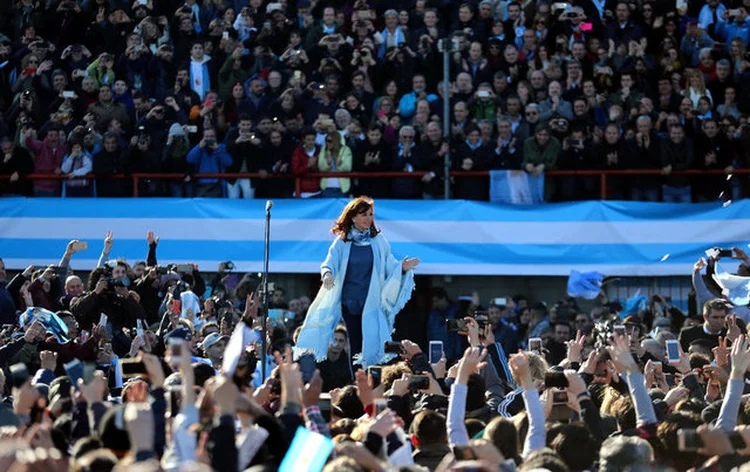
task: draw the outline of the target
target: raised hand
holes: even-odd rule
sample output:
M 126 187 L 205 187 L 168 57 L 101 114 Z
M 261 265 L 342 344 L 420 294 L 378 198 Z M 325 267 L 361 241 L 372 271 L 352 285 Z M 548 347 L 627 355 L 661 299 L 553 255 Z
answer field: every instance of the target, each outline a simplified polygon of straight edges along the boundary
M 322 278 L 323 286 L 326 290 L 331 290 L 334 286 L 334 279 L 332 273 L 328 272 L 326 272 Z
M 517 380 L 525 390 L 530 390 L 534 387 L 530 369 L 528 356 L 524 350 L 518 350 L 520 351 L 516 354 L 511 355 L 509 362 L 509 367 L 513 376 L 513 378 Z
M 157 235 L 155 238 L 153 231 L 149 230 L 147 234 L 147 239 L 149 246 L 154 245 L 158 245 L 160 239 Z
M 576 334 L 575 340 L 571 340 L 567 342 L 567 359 L 571 362 L 581 362 L 581 355 L 583 348 L 585 344 L 586 338 L 579 329 Z
M 720 366 L 725 367 L 729 367 L 729 361 L 730 347 L 727 338 L 719 336 L 718 341 L 718 346 L 712 349 L 716 363 Z
M 750 366 L 750 343 L 745 335 L 741 335 L 733 344 L 730 355 L 732 364 L 730 378 L 733 379 L 739 379 L 744 381 L 745 374 Z
M 106 236 L 104 240 L 104 247 L 103 252 L 105 253 L 109 253 L 111 249 L 113 242 L 113 234 L 111 230 L 108 230 Z
M 727 332 L 726 337 L 730 342 L 734 342 L 743 333 L 737 323 L 737 318 L 736 314 L 732 314 L 732 316 L 726 318 L 726 322 Z
M 610 346 L 607 348 L 610 353 L 611 358 L 618 372 L 623 373 L 634 373 L 640 371 L 631 353 L 628 336 L 622 336 L 615 334 Z
M 406 272 L 415 268 L 416 268 L 420 261 L 418 258 L 415 258 L 409 259 L 407 255 L 403 260 L 402 263 L 402 272 Z
M 456 381 L 457 383 L 466 384 L 470 375 L 477 371 L 485 365 L 483 361 L 487 353 L 487 351 L 482 352 L 480 348 L 476 347 L 471 347 L 466 349 L 465 353 L 459 363 L 458 372 Z

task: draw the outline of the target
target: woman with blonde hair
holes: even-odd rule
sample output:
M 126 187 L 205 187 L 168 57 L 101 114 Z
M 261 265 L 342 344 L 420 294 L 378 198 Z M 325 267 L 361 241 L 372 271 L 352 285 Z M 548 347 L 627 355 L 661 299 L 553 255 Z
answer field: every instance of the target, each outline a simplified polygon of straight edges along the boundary
M 705 80 L 702 72 L 697 69 L 690 69 L 685 72 L 688 77 L 688 86 L 684 92 L 684 96 L 690 98 L 694 109 L 697 109 L 700 98 L 706 96 L 713 104 L 713 98 L 710 93 L 705 84 Z

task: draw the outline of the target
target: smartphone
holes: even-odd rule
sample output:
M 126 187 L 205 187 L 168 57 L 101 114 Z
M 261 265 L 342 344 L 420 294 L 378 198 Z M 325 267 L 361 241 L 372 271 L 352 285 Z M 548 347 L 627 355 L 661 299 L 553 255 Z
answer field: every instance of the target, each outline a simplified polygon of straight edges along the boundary
M 615 325 L 613 329 L 614 333 L 614 334 L 625 337 L 624 336 L 626 335 L 626 327 L 623 325 Z
M 168 343 L 170 352 L 169 353 L 169 362 L 174 366 L 179 365 L 182 352 L 183 345 L 185 341 L 181 339 L 177 338 L 170 338 Z
M 720 249 L 718 253 L 718 256 L 721 257 L 732 257 L 733 253 L 731 249 Z
M 138 0 L 138 3 L 141 5 L 147 5 L 148 0 Z
M 446 322 L 447 330 L 450 332 L 461 332 L 466 331 L 466 322 L 462 319 L 448 319 Z
M 176 272 L 181 273 L 192 273 L 193 271 L 193 266 L 190 264 L 178 264 L 175 269 Z M 209 144 L 208 138 L 205 143 Z M 213 143 L 209 143 L 211 144 L 215 143 L 215 141 L 213 141 Z
M 541 352 L 542 350 L 542 342 L 541 338 L 530 338 L 528 342 L 528 347 L 530 351 Z
M 315 358 L 312 354 L 308 354 L 300 357 L 298 361 L 302 379 L 304 383 L 308 383 L 312 380 L 317 366 L 316 365 Z
M 665 378 L 666 382 L 669 387 L 673 387 L 677 385 L 676 379 L 674 374 L 665 374 Z
M 123 378 L 129 378 L 138 376 L 143 377 L 148 377 L 147 371 L 143 362 L 136 359 L 130 358 L 124 358 L 119 360 L 119 364 Z
M 198 129 L 199 128 L 195 125 L 188 125 L 187 128 L 188 133 L 196 133 Z
M 493 300 L 493 304 L 497 306 L 505 306 L 509 303 L 507 303 L 507 299 L 502 297 L 498 297 L 500 298 L 496 298 Z
M 740 12 L 740 10 L 738 9 L 730 9 L 729 11 L 728 9 L 728 14 L 730 17 L 734 17 L 739 16 Z M 686 0 L 684 0 L 682 1 L 686 3 Z M 679 2 L 681 0 L 678 0 L 678 4 Z
M 581 31 L 592 31 L 593 29 L 593 24 L 591 23 L 582 23 L 580 26 Z
M 678 449 L 681 451 L 696 451 L 699 449 L 705 447 L 702 439 L 695 429 L 680 429 L 678 432 Z M 728 431 L 727 435 L 734 449 L 739 450 L 747 448 L 747 445 L 744 439 L 740 433 L 735 431 Z
M 400 342 L 390 341 L 386 341 L 384 345 L 384 353 L 402 354 L 403 352 L 403 347 L 401 343 Z
M 106 326 L 108 322 L 108 317 L 106 314 L 102 313 L 100 314 L 99 325 L 102 326 Z
M 435 364 L 439 362 L 443 355 L 443 341 L 430 341 L 429 346 L 429 360 L 430 364 Z
M 672 364 L 679 363 L 680 359 L 680 353 L 678 341 L 673 339 L 669 339 L 671 340 L 666 340 L 666 345 L 668 363 Z
M 556 387 L 557 388 L 568 388 L 568 381 L 563 372 L 549 371 L 545 373 L 544 382 L 546 388 Z
M 552 398 L 553 404 L 558 405 L 563 405 L 568 403 L 568 395 L 566 391 L 553 391 L 552 394 Z
M 228 31 L 224 31 L 222 34 L 222 39 L 227 40 L 229 39 L 229 33 Z
M 38 68 L 25 68 L 24 71 L 25 74 L 30 76 L 35 74 L 37 69 Z
M 382 380 L 382 366 L 370 366 L 367 370 L 368 375 L 372 380 L 372 388 L 377 388 L 381 384 Z
M 282 10 L 282 4 L 280 3 L 270 3 L 267 5 L 266 12 L 269 13 L 275 10 Z
M 172 312 L 176 314 L 181 314 L 181 300 L 172 300 Z
M 27 366 L 23 363 L 18 363 L 11 366 L 10 370 L 13 380 L 13 386 L 16 388 L 21 388 L 29 378 L 29 374 Z
M 300 70 L 295 70 L 293 76 L 295 80 L 300 80 L 302 76 L 302 74 Z
M 75 98 L 76 95 L 75 92 L 71 91 L 63 91 L 62 93 L 62 97 L 66 99 L 70 99 Z
M 136 332 L 139 337 L 143 338 L 144 334 L 144 331 L 143 324 L 141 319 L 137 319 L 137 325 Z
M 480 98 L 488 98 L 490 95 L 488 91 L 484 90 L 481 90 L 477 92 L 477 96 Z
M 96 364 L 89 362 L 83 362 L 83 374 L 82 376 L 84 384 L 89 384 L 94 378 L 94 374 L 96 371 Z
M 409 390 L 412 391 L 427 390 L 430 386 L 429 378 L 425 375 L 412 375 L 409 379 Z
M 387 408 L 387 402 L 384 398 L 379 398 L 374 400 L 375 408 L 375 416 L 378 416 L 381 412 L 386 410 Z
M 78 380 L 83 378 L 83 365 L 79 359 L 76 359 L 64 364 L 64 369 L 71 383 L 75 389 L 78 389 Z

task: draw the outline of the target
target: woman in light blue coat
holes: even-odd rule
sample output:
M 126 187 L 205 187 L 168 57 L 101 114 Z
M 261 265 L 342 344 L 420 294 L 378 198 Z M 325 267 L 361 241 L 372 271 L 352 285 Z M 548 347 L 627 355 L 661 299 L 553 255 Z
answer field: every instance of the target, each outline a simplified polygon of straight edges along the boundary
M 322 287 L 310 307 L 295 347 L 298 354 L 311 353 L 320 361 L 326 358 L 335 328 L 342 318 L 346 325 L 355 364 L 365 366 L 379 364 L 388 360 L 389 356 L 384 353 L 384 342 L 390 340 L 396 315 L 408 301 L 414 286 L 413 270 L 420 262 L 416 258 L 399 261 L 392 255 L 389 243 L 376 227 L 374 221 L 374 202 L 366 197 L 360 197 L 348 203 L 331 230 L 336 236 L 321 267 Z

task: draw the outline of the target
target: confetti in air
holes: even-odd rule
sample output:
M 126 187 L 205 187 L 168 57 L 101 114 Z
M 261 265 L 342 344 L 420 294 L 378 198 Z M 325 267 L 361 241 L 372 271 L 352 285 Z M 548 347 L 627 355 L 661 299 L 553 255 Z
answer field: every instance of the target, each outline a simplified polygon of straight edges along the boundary
M 732 180 L 733 174 L 728 174 L 726 178 L 726 179 L 728 182 L 731 178 Z
M 724 208 L 729 207 L 727 206 L 731 205 L 732 201 L 730 200 L 729 200 L 725 202 L 724 201 L 723 206 Z
M 669 258 L 670 254 L 666 254 L 662 257 L 661 262 L 667 261 L 666 260 Z
M 720 192 L 720 193 L 718 197 L 719 200 L 723 199 L 724 193 L 724 191 Z

